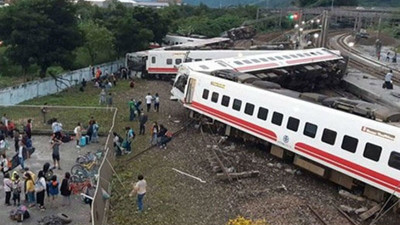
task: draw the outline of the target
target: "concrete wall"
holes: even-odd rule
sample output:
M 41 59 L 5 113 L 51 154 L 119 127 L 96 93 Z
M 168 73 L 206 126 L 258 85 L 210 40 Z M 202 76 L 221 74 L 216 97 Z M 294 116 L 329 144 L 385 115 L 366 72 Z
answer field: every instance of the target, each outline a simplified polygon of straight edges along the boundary
M 81 69 L 77 70 L 68 72 L 64 74 L 60 75 L 61 80 L 56 83 L 56 80 L 52 78 L 47 78 L 33 81 L 21 84 L 16 86 L 6 88 L 0 90 L 0 105 L 15 105 L 27 100 L 34 98 L 56 93 L 61 91 L 72 86 L 79 84 L 84 78 L 87 82 L 92 79 L 91 67 Z M 94 66 L 95 68 L 100 67 L 104 74 L 105 69 L 110 73 L 115 71 L 121 66 L 123 66 L 123 61 L 117 61 Z

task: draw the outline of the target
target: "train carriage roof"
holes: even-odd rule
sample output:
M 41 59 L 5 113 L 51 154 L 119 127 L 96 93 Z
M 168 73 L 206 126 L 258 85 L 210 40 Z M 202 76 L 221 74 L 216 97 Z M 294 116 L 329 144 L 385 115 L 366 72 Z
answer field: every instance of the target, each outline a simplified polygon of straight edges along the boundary
M 208 61 L 185 63 L 181 65 L 195 71 L 205 72 L 209 73 L 216 70 L 224 70 L 229 69 L 241 72 L 249 72 L 270 69 L 293 66 L 313 63 L 331 61 L 339 60 L 343 58 L 338 51 L 334 51 L 323 48 L 314 48 L 316 49 L 296 50 L 286 50 L 278 51 L 273 53 L 250 56 L 246 56 L 212 60 Z

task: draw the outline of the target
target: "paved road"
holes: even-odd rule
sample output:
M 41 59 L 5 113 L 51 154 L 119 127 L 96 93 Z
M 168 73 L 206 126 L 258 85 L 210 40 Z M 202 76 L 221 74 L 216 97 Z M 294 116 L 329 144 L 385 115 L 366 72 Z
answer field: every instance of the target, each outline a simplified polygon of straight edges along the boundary
M 61 207 L 62 196 L 59 196 L 53 203 L 50 198 L 45 197 L 45 203 L 46 211 L 43 212 L 35 208 L 29 210 L 31 217 L 22 223 L 27 225 L 32 224 L 36 225 L 38 220 L 45 216 L 56 214 L 62 212 L 70 216 L 73 220 L 72 224 L 82 225 L 89 224 L 90 215 L 89 217 L 90 210 L 88 205 L 82 203 L 78 196 L 72 196 L 72 204 L 68 207 Z M 100 144 L 91 144 L 78 150 L 75 144 L 75 140 L 60 146 L 61 163 L 62 170 L 56 170 L 54 171 L 60 183 L 66 171 L 70 171 L 70 169 L 74 163 L 76 158 L 79 154 L 83 154 L 89 151 L 95 152 L 97 149 L 102 148 L 105 140 L 100 138 Z M 25 166 L 29 167 L 36 175 L 42 167 L 45 162 L 50 162 L 52 165 L 51 151 L 49 142 L 50 138 L 47 136 L 33 136 L 33 145 L 37 149 L 29 160 L 25 161 Z M 12 206 L 6 207 L 4 204 L 5 198 L 5 194 L 3 190 L 3 183 L 1 178 L 0 185 L 0 224 L 19 224 L 8 217 L 9 213 L 14 207 Z M 14 154 L 13 141 L 11 143 L 10 141 L 11 149 L 6 155 L 10 156 Z M 22 167 L 18 166 L 15 170 L 19 171 Z M 23 198 L 23 194 L 21 194 L 21 198 Z

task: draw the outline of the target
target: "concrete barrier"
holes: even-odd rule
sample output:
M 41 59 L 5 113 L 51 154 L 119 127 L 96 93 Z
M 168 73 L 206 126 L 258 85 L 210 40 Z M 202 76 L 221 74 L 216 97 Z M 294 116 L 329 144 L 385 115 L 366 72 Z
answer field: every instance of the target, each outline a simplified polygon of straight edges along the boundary
M 34 98 L 48 95 L 57 93 L 72 86 L 79 84 L 84 79 L 87 81 L 93 79 L 92 70 L 93 67 L 87 67 L 78 70 L 67 72 L 59 76 L 61 80 L 57 82 L 56 80 L 50 77 L 25 83 L 11 87 L 5 88 L 0 90 L 0 105 L 15 105 L 27 100 Z M 121 60 L 94 66 L 95 68 L 99 67 L 103 71 L 114 72 L 121 66 L 123 66 L 123 61 Z

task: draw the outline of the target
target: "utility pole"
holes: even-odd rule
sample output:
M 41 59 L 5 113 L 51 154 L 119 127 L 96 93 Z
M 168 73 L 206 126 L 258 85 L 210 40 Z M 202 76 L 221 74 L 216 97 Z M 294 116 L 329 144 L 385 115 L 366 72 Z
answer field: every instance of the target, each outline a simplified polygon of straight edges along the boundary
M 321 31 L 321 35 L 318 44 L 319 47 L 326 47 L 327 37 L 329 26 L 329 14 L 327 10 L 324 10 L 322 16 L 322 21 L 321 19 L 322 24 Z
M 378 26 L 378 35 L 377 39 L 380 39 L 381 33 L 381 23 L 382 19 L 383 18 L 379 17 Z

